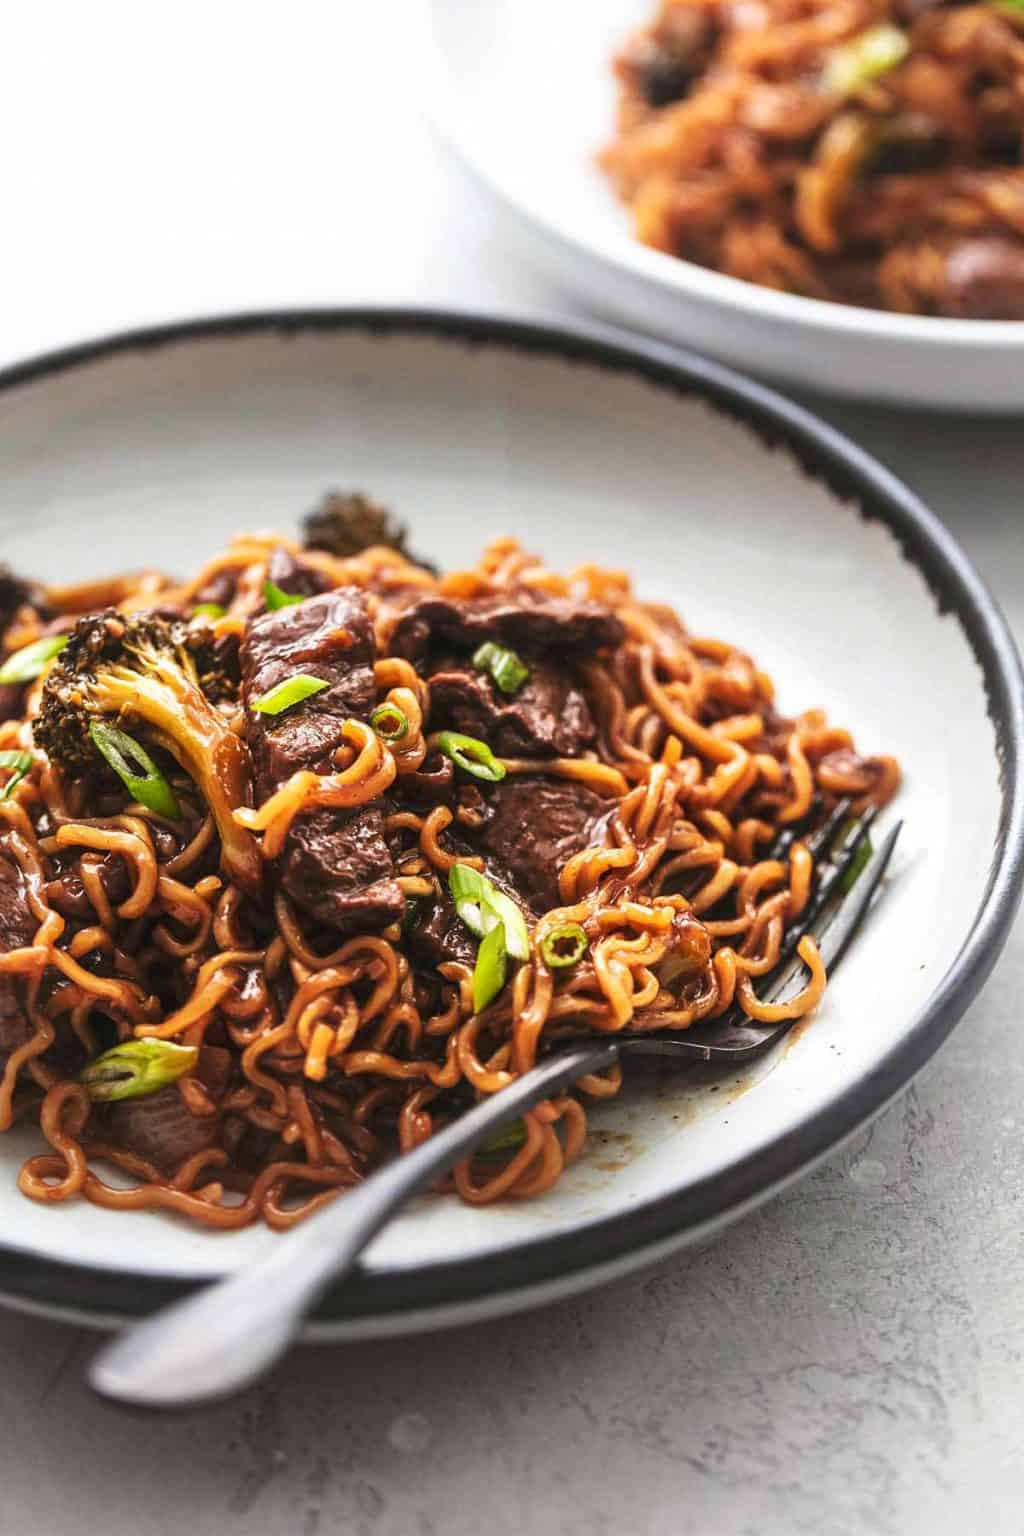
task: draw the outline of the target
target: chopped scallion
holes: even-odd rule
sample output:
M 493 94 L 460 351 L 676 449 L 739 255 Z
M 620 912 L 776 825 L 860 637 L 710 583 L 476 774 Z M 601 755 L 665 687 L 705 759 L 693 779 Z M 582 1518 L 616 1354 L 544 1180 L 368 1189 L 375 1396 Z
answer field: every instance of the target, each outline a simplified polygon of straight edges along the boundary
M 539 945 L 541 957 L 549 968 L 556 969 L 574 966 L 581 960 L 588 947 L 588 938 L 582 926 L 574 922 L 565 922 L 549 930 L 542 938 Z
M 110 1102 L 150 1094 L 172 1083 L 196 1065 L 199 1053 L 197 1048 L 155 1038 L 126 1040 L 94 1059 L 81 1073 L 81 1079 L 93 1101 Z
M 506 776 L 505 766 L 496 758 L 487 744 L 474 737 L 450 731 L 444 731 L 438 734 L 436 741 L 438 749 L 458 766 L 475 777 L 488 782 L 498 782 Z
M 174 820 L 180 819 L 181 811 L 176 796 L 164 775 L 143 747 L 126 733 L 104 721 L 95 720 L 89 725 L 90 736 L 97 749 L 124 784 L 135 800 L 156 814 Z
M 498 1131 L 488 1140 L 481 1145 L 478 1150 L 479 1155 L 488 1156 L 516 1150 L 525 1144 L 527 1138 L 526 1123 L 521 1118 Z
M 513 900 L 495 887 L 489 879 L 471 867 L 456 863 L 449 872 L 449 888 L 458 914 L 469 929 L 478 937 L 483 937 L 499 924 L 504 925 L 507 951 L 515 960 L 526 960 L 529 956 L 529 935 L 522 912 Z
M 499 922 L 485 935 L 480 945 L 472 980 L 474 1012 L 478 1013 L 488 1006 L 501 991 L 507 977 L 507 949 L 504 923 Z
M 264 584 L 264 600 L 268 611 L 275 611 L 301 603 L 304 599 L 301 594 L 290 594 L 285 592 L 273 582 L 267 579 Z
M 488 641 L 481 645 L 473 656 L 473 663 L 475 667 L 489 674 L 500 691 L 508 695 L 515 695 L 530 676 L 529 669 L 515 651 L 499 646 L 494 642 Z
M 825 64 L 824 84 L 827 91 L 841 95 L 849 95 L 876 80 L 900 64 L 906 58 L 910 45 L 907 35 L 897 27 L 883 23 L 868 29 L 830 51 Z
M 0 667 L 0 685 L 20 685 L 33 680 L 41 675 L 47 664 L 65 648 L 68 642 L 68 636 L 64 635 L 45 636 L 14 652 Z
M 383 741 L 392 742 L 402 739 L 409 731 L 409 720 L 403 711 L 394 704 L 386 702 L 377 706 L 370 715 L 370 726 Z
M 7 800 L 32 768 L 33 762 L 32 755 L 26 751 L 6 750 L 0 752 L 0 767 L 12 770 L 11 775 L 0 792 L 0 801 Z
M 196 605 L 191 612 L 191 618 L 204 617 L 215 619 L 223 618 L 227 611 L 225 607 L 214 602 L 206 602 Z
M 278 715 L 294 707 L 306 699 L 315 695 L 328 688 L 330 684 L 326 681 L 310 674 L 299 673 L 284 679 L 253 701 L 251 708 L 258 712 L 267 715 Z

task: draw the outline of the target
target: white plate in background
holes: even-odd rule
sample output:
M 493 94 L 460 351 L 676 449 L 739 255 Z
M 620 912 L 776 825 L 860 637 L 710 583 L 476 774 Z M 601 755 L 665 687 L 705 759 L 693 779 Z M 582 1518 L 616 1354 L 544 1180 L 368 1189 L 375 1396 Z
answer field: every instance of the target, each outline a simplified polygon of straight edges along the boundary
M 428 108 L 459 157 L 486 195 L 509 238 L 567 292 L 604 316 L 623 321 L 653 336 L 698 347 L 737 366 L 787 382 L 839 395 L 950 409 L 1009 412 L 1024 411 L 1024 321 L 975 321 L 901 315 L 803 298 L 756 286 L 644 247 L 631 236 L 628 216 L 595 163 L 595 154 L 612 132 L 615 98 L 609 60 L 630 29 L 651 17 L 656 0 L 587 0 L 580 4 L 544 0 L 423 0 Z

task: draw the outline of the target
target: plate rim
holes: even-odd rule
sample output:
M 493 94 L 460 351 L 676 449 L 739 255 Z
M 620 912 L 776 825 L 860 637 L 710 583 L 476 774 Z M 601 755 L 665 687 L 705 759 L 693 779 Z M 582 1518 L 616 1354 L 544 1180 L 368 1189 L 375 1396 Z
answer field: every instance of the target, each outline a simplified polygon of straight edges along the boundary
M 770 387 L 682 347 L 640 338 L 614 327 L 458 309 L 397 305 L 274 309 L 207 316 L 119 332 L 38 355 L 0 370 L 0 401 L 19 387 L 113 358 L 211 340 L 320 333 L 426 337 L 444 345 L 493 346 L 639 377 L 683 397 L 699 398 L 755 431 L 766 447 L 785 446 L 808 475 L 818 478 L 858 516 L 884 523 L 928 586 L 939 612 L 956 618 L 979 669 L 995 734 L 1001 808 L 988 879 L 970 929 L 946 971 L 880 1062 L 849 1084 L 834 1102 L 801 1119 L 767 1146 L 684 1188 L 665 1191 L 624 1212 L 588 1221 L 566 1232 L 511 1242 L 477 1256 L 408 1268 L 363 1268 L 327 1294 L 310 1321 L 313 1336 L 362 1336 L 437 1326 L 531 1306 L 625 1271 L 721 1227 L 768 1198 L 847 1140 L 904 1089 L 947 1037 L 989 974 L 1007 938 L 1024 883 L 1024 672 L 1012 634 L 995 598 L 954 536 L 914 492 L 843 433 Z M 142 1274 L 44 1257 L 6 1237 L 0 1244 L 0 1301 L 102 1326 L 146 1313 L 206 1282 L 167 1273 Z
M 419 0 L 418 26 L 426 65 L 424 89 L 431 119 L 464 168 L 516 218 L 526 221 L 571 257 L 587 259 L 625 278 L 644 281 L 660 293 L 707 301 L 743 316 L 812 332 L 831 331 L 838 337 L 851 335 L 927 349 L 949 347 L 957 351 L 982 347 L 1012 354 L 1024 350 L 1024 320 L 978 320 L 945 316 L 913 315 L 785 293 L 653 249 L 634 239 L 589 239 L 528 196 L 521 195 L 478 149 L 462 112 L 455 107 L 460 97 L 450 86 L 452 71 L 433 19 L 438 0 Z

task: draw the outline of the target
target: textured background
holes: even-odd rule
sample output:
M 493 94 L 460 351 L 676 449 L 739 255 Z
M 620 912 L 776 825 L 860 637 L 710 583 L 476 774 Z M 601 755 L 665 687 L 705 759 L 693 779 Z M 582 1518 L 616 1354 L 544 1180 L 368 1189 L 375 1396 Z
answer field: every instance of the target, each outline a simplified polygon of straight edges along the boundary
M 297 1352 L 267 1384 L 236 1402 L 180 1421 L 119 1414 L 92 1401 L 80 1383 L 92 1336 L 39 1321 L 0 1315 L 0 1536 L 179 1536 L 303 1536 L 340 1531 L 377 1536 L 585 1536 L 907 1533 L 1020 1532 L 1022 1451 L 1024 1056 L 1017 1003 L 1024 977 L 1024 939 L 1018 930 L 988 988 L 937 1060 L 897 1106 L 811 1176 L 711 1245 L 591 1295 L 538 1313 L 422 1339 Z M 572 313 L 571 302 L 510 262 L 416 113 L 416 61 L 402 51 L 402 10 L 363 3 L 205 6 L 186 0 L 158 23 L 151 8 L 106 3 L 6 15 L 0 116 L 5 154 L 4 288 L 0 298 L 0 362 L 112 328 L 201 312 L 289 303 L 404 300 Z M 952 421 L 813 403 L 902 474 L 955 528 L 998 594 L 1019 634 L 1024 623 L 1024 545 L 1019 532 L 1024 422 Z M 956 728 L 942 713 L 941 679 L 936 679 L 936 730 Z

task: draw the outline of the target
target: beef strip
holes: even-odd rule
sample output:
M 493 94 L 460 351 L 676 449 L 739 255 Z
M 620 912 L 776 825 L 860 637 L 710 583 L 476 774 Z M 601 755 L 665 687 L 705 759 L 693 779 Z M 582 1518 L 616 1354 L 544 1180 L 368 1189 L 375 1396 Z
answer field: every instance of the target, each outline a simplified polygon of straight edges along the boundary
M 353 588 L 341 588 L 264 615 L 250 622 L 240 655 L 248 739 L 253 755 L 258 796 L 262 801 L 299 769 L 330 773 L 344 722 L 353 717 L 366 720 L 375 703 L 375 639 L 363 595 Z M 280 876 L 285 890 L 298 906 L 340 933 L 385 926 L 403 916 L 405 901 L 383 833 L 383 815 L 379 806 L 369 805 L 350 810 L 319 807 L 294 819 L 281 861 Z M 250 708 L 254 700 L 297 671 L 313 675 L 330 684 L 325 690 L 278 716 L 264 716 Z
M 596 740 L 596 727 L 584 694 L 578 686 L 572 668 L 574 658 L 621 642 L 625 633 L 618 618 L 600 604 L 522 592 L 510 597 L 461 600 L 432 595 L 415 599 L 397 619 L 391 641 L 393 650 L 416 661 L 431 681 L 431 729 L 449 728 L 486 739 L 497 752 L 513 756 L 577 756 Z M 530 670 L 526 680 L 512 696 L 501 691 L 488 674 L 472 664 L 472 654 L 487 639 L 515 648 Z
M 268 564 L 267 578 L 282 591 L 289 595 L 313 596 L 331 590 L 331 581 L 324 574 L 293 555 L 280 545 L 273 551 Z
M 287 844 L 282 881 L 287 892 L 297 904 L 326 926 L 341 931 L 385 927 L 400 918 L 405 908 L 404 896 L 395 881 L 395 867 L 384 837 L 384 813 L 378 805 L 369 805 L 350 812 L 326 808 L 297 816 Z
M 25 883 L 18 864 L 0 855 L 0 953 L 31 945 L 38 926 L 28 905 Z M 0 974 L 0 1071 L 5 1065 L 9 1055 L 31 1037 L 33 1029 L 21 1003 L 16 977 Z
M 264 799 L 299 769 L 330 772 L 334 751 L 342 741 L 341 728 L 347 718 L 367 719 L 376 698 L 373 669 L 376 644 L 363 596 L 354 588 L 342 588 L 263 615 L 250 622 L 240 653 L 244 697 L 247 708 L 247 734 L 253 756 L 258 794 Z M 252 703 L 279 683 L 299 672 L 322 679 L 329 687 L 280 715 L 262 715 L 251 708 Z
M 416 662 L 423 659 L 431 644 L 447 643 L 461 649 L 473 651 L 484 641 L 493 640 L 533 657 L 556 646 L 560 654 L 586 654 L 622 643 L 626 633 L 620 620 L 607 608 L 597 602 L 544 596 L 524 590 L 512 596 L 460 599 L 431 594 L 414 601 L 400 614 L 391 637 L 391 651 Z
M 109 1106 L 109 1123 L 114 1138 L 119 1145 L 152 1163 L 165 1173 L 174 1172 L 188 1158 L 210 1145 L 216 1137 L 219 1118 L 217 1114 L 195 1115 L 188 1108 L 177 1086 L 172 1084 L 150 1095 L 122 1100 Z M 219 1047 L 205 1046 L 200 1053 L 195 1073 L 215 1102 L 225 1095 L 233 1071 L 231 1053 Z
M 561 904 L 557 878 L 567 860 L 587 846 L 603 843 L 603 824 L 609 813 L 609 803 L 576 782 L 533 774 L 506 778 L 481 797 L 482 811 L 480 825 L 458 824 L 448 836 L 457 851 L 483 856 L 487 877 L 536 917 Z M 446 888 L 435 900 L 418 902 L 407 930 L 408 944 L 419 963 L 433 967 L 451 961 L 473 966 L 478 944 L 457 914 Z
M 562 904 L 557 879 L 567 860 L 586 847 L 603 843 L 603 826 L 611 808 L 608 802 L 577 782 L 531 774 L 509 777 L 493 787 L 487 797 L 487 816 L 482 826 L 467 837 L 486 862 L 489 874 L 505 884 L 538 915 Z
M 227 609 L 233 600 L 237 589 L 239 568 L 231 566 L 219 570 L 195 593 L 194 606 L 210 604 Z
M 488 675 L 459 658 L 445 658 L 430 665 L 431 728 L 447 728 L 486 739 L 495 751 L 506 756 L 577 756 L 596 740 L 596 727 L 584 695 L 575 684 L 569 670 L 544 659 L 530 664 L 530 675 L 513 696 L 501 692 Z

